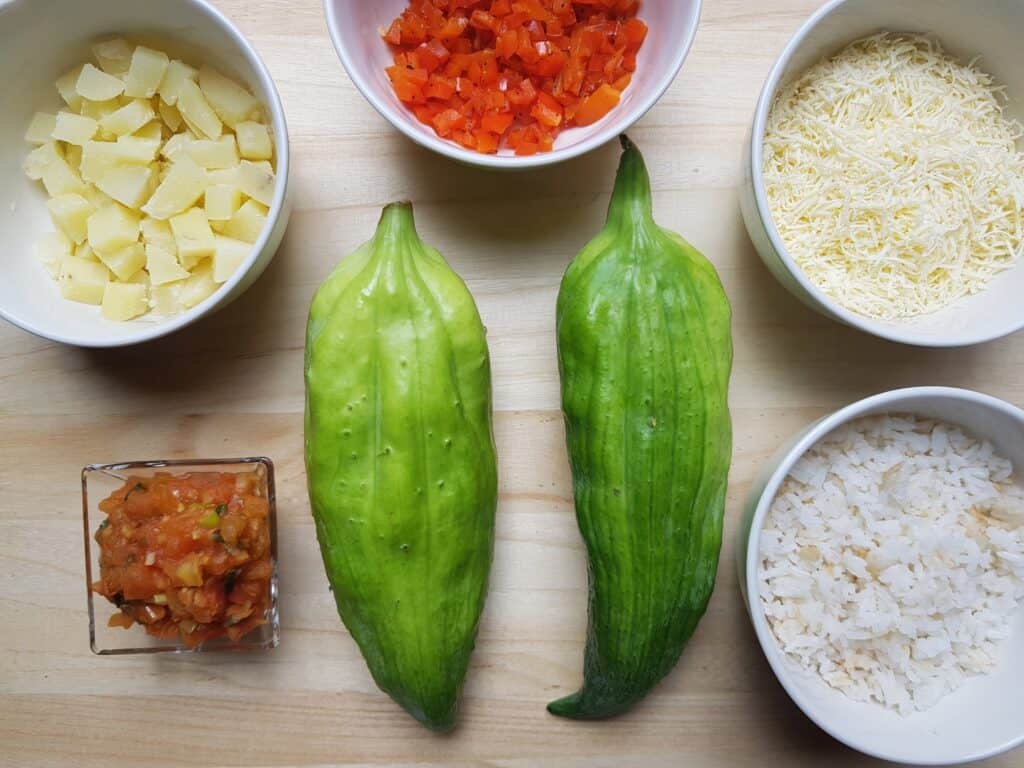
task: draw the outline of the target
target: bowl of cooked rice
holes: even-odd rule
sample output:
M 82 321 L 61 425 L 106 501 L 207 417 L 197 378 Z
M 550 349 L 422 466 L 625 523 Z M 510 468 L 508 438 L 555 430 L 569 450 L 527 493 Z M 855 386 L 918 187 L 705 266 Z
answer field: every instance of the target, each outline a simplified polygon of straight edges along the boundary
M 822 729 L 852 748 L 881 759 L 913 765 L 948 765 L 985 759 L 1024 744 L 1024 471 L 1024 411 L 996 398 L 966 390 L 926 387 L 891 391 L 855 403 L 816 422 L 792 439 L 770 461 L 752 487 L 744 516 L 738 559 L 741 586 L 757 638 L 776 677 L 799 708 Z

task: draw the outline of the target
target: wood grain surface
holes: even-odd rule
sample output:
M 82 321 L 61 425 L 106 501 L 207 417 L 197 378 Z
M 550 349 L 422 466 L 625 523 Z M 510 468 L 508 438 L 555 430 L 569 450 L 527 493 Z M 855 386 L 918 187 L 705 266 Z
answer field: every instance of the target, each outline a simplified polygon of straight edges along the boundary
M 736 366 L 732 389 L 736 447 L 719 584 L 706 617 L 676 671 L 631 714 L 600 724 L 575 724 L 546 715 L 544 704 L 578 686 L 585 624 L 585 563 L 573 512 L 558 397 L 553 319 L 557 287 L 566 264 L 602 223 L 619 151 L 611 145 L 563 166 L 517 175 L 500 175 L 455 165 L 413 145 L 379 117 L 350 84 L 329 42 L 319 0 L 218 0 L 266 60 L 281 91 L 292 133 L 295 212 L 284 244 L 267 274 L 232 307 L 169 339 L 130 350 L 91 352 L 47 343 L 4 324 L 0 333 L 0 766 L 389 766 L 408 768 L 651 768 L 723 766 L 860 766 L 871 762 L 829 739 L 800 713 L 777 684 L 756 643 L 742 606 L 733 559 L 740 508 L 755 471 L 785 438 L 824 413 L 870 393 L 905 385 L 939 384 L 973 387 L 1019 403 L 1024 401 L 1024 335 L 961 352 L 916 350 L 875 340 L 811 313 L 783 291 L 759 262 L 742 227 L 737 199 L 742 141 L 763 79 L 786 41 L 819 0 L 707 0 L 695 48 L 671 90 L 631 134 L 649 158 L 658 219 L 705 251 L 719 269 L 735 309 Z M 488 327 L 494 368 L 501 489 L 492 587 L 455 734 L 429 735 L 376 689 L 352 640 L 340 625 L 322 568 L 305 493 L 301 435 L 303 330 L 309 298 L 336 261 L 371 235 L 381 205 L 400 197 L 416 201 L 420 231 L 468 281 Z M 85 463 L 148 458 L 255 455 L 272 456 L 278 469 L 283 637 L 279 650 L 256 656 L 98 658 L 88 651 L 78 474 Z M 1019 752 L 990 762 L 991 767 L 1022 765 Z

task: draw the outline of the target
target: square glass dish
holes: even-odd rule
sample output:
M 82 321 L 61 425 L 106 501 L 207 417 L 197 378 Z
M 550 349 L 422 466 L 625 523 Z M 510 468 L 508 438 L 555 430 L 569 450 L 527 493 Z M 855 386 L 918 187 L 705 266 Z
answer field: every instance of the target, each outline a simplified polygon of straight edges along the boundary
M 90 647 L 98 655 L 268 650 L 279 644 L 277 533 L 273 462 L 266 458 L 235 459 L 151 461 L 86 466 L 82 471 L 83 524 Z M 110 516 L 99 508 L 104 499 L 111 499 L 124 513 L 123 524 L 107 536 L 108 561 L 118 563 L 107 572 L 121 584 L 128 584 L 129 571 L 134 585 L 152 577 L 171 587 L 146 599 L 126 602 L 121 592 L 116 595 L 124 610 L 93 588 L 103 577 L 97 532 L 110 527 Z M 180 503 L 163 518 L 150 518 L 145 527 L 135 528 L 135 519 L 144 520 L 126 503 L 133 492 L 152 490 L 148 495 L 136 496 L 133 507 L 162 503 L 161 510 L 168 510 L 167 500 L 190 492 L 194 484 L 197 496 L 188 505 Z M 202 632 L 213 626 L 228 627 L 243 621 L 247 623 L 263 620 L 235 641 L 223 636 L 186 644 L 179 625 L 191 632 Z M 171 627 L 173 638 L 152 636 L 139 622 L 123 628 L 132 613 L 158 622 L 186 615 L 185 619 Z M 147 481 L 162 475 L 192 477 L 179 483 L 147 488 Z M 228 618 L 200 626 L 188 616 L 203 622 L 202 612 L 217 609 Z M 217 576 L 215 572 L 246 558 L 250 560 Z M 261 617 L 256 609 L 245 614 L 250 606 L 266 605 Z M 238 476 L 233 482 L 214 473 L 228 473 Z M 259 559 L 250 557 L 260 545 L 264 554 Z M 262 528 L 264 498 L 266 502 L 266 529 Z M 182 615 L 183 606 L 196 612 Z

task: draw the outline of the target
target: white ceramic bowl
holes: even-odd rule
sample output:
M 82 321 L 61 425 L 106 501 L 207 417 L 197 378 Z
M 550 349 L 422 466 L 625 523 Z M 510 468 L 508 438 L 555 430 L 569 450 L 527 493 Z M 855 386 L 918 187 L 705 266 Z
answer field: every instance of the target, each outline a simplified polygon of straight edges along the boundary
M 394 60 L 380 33 L 408 6 L 408 0 L 324 0 L 328 28 L 339 57 L 355 85 L 378 112 L 409 138 L 426 148 L 467 164 L 499 169 L 522 169 L 553 164 L 584 154 L 625 132 L 651 108 L 672 83 L 688 54 L 698 27 L 702 0 L 643 0 L 639 15 L 651 28 L 639 55 L 637 70 L 618 107 L 594 125 L 566 130 L 558 137 L 552 151 L 519 158 L 507 150 L 491 155 L 474 152 L 442 138 L 418 120 L 396 97 L 385 70 Z
M 1003 401 L 967 390 L 927 387 L 888 392 L 860 401 L 814 423 L 780 449 L 757 477 L 749 495 L 740 532 L 738 560 L 741 587 L 758 640 L 773 671 L 794 702 L 822 729 L 853 748 L 881 759 L 916 765 L 943 765 L 982 760 L 1024 743 L 1024 633 L 1024 611 L 1019 611 L 1011 637 L 1003 643 L 1000 662 L 991 674 L 974 677 L 931 709 L 905 718 L 877 704 L 855 702 L 806 671 L 782 653 L 764 615 L 758 589 L 760 535 L 767 513 L 783 480 L 803 454 L 833 430 L 860 417 L 888 413 L 911 413 L 961 425 L 974 435 L 991 441 L 999 453 L 1013 462 L 1019 478 L 1024 467 L 1024 411 Z
M 896 322 L 866 318 L 844 308 L 808 281 L 786 250 L 770 213 L 762 173 L 766 119 L 779 89 L 821 59 L 835 53 L 854 40 L 884 30 L 934 33 L 949 52 L 967 62 L 980 54 L 980 66 L 1006 85 L 1011 99 L 1007 114 L 1024 121 L 1024 49 L 1021 45 L 1019 32 L 1024 26 L 1024 4 L 1018 0 L 831 0 L 810 18 L 793 37 L 773 67 L 761 93 L 743 157 L 744 179 L 740 194 L 743 217 L 755 247 L 769 270 L 791 293 L 818 312 L 882 338 L 918 346 L 953 347 L 982 343 L 1024 328 L 1024 303 L 1018 299 L 1024 289 L 1024 266 L 1020 265 L 1002 274 L 982 292 L 934 314 Z
M 4 279 L 0 281 L 0 316 L 30 332 L 55 341 L 86 347 L 111 347 L 128 345 L 160 337 L 186 326 L 235 299 L 253 283 L 273 258 L 287 226 L 289 207 L 287 201 L 289 162 L 288 136 L 283 109 L 271 77 L 255 51 L 227 19 L 203 0 L 164 0 L 149 2 L 134 0 L 13 0 L 0 4 L 0 71 L 4 72 L 3 109 L 0 113 L 0 176 L 5 182 L 0 191 L 0 228 L 4 243 Z M 191 63 L 209 63 L 248 86 L 266 107 L 274 136 L 278 181 L 267 225 L 244 265 L 213 296 L 184 314 L 170 318 L 147 316 L 121 324 L 102 319 L 99 308 L 67 301 L 37 261 L 34 245 L 42 234 L 54 228 L 47 211 L 45 189 L 25 177 L 21 166 L 30 148 L 22 139 L 34 111 L 55 111 L 63 105 L 53 82 L 69 68 L 90 59 L 90 44 L 99 38 L 116 34 L 152 44 Z

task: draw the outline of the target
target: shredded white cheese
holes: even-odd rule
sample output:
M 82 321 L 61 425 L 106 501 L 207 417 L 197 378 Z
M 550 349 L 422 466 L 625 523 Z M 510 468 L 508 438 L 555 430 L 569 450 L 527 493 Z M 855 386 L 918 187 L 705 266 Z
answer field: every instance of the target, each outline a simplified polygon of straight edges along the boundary
M 883 319 L 905 318 L 936 311 L 981 290 L 991 278 L 1014 264 L 1024 239 L 1024 156 L 1016 145 L 1024 132 L 1020 124 L 1003 115 L 1006 96 L 989 75 L 946 54 L 938 43 L 920 35 L 883 33 L 854 42 L 835 57 L 818 64 L 781 90 L 769 116 L 764 147 L 764 171 L 767 195 L 774 221 L 791 256 L 814 284 L 845 307 L 860 314 Z

